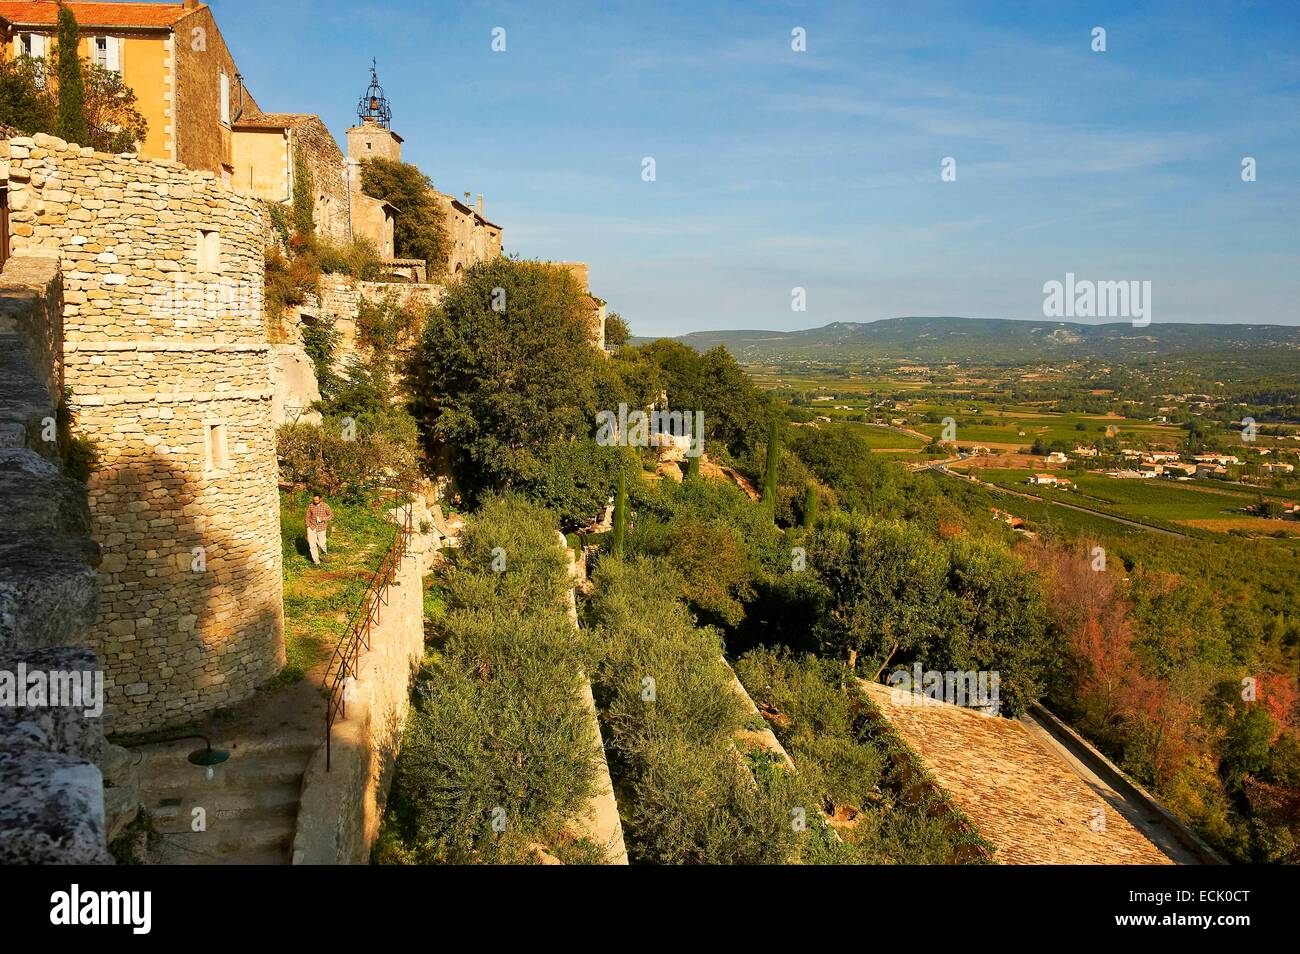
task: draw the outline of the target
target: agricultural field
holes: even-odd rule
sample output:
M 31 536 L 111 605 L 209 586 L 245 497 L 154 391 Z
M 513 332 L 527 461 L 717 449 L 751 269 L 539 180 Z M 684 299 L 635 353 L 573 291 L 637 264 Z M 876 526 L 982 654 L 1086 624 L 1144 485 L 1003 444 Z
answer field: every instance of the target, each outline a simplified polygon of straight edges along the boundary
M 1259 491 L 1231 486 L 1211 487 L 1206 483 L 1179 483 L 1163 480 L 1118 479 L 1096 474 L 1070 474 L 1075 488 L 1067 490 L 1027 485 L 1030 470 L 985 468 L 978 475 L 989 483 L 1014 491 L 1091 509 L 1158 527 L 1183 529 L 1190 528 L 1222 533 L 1236 529 L 1260 536 L 1280 532 L 1300 535 L 1300 522 L 1291 520 L 1262 520 L 1243 512 L 1258 500 Z M 1265 493 L 1266 500 L 1274 495 Z

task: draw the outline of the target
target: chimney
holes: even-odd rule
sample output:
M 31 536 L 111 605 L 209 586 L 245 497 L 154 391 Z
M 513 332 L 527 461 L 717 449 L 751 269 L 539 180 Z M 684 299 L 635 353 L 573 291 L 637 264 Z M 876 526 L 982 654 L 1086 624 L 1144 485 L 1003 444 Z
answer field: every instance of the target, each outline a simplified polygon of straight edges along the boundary
M 184 0 L 183 7 L 186 11 L 196 9 L 199 5 L 199 0 Z
M 483 213 L 483 207 L 484 203 L 483 198 L 483 194 L 479 193 L 477 197 L 477 212 L 481 217 Z
M 464 199 L 464 203 L 467 208 L 470 206 L 471 194 L 469 191 L 463 192 Z

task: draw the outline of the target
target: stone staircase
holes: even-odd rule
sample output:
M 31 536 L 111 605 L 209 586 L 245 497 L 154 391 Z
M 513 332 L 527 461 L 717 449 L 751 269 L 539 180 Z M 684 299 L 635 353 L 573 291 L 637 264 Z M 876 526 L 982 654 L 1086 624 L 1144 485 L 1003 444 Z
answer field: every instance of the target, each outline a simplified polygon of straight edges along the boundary
M 222 716 L 209 719 L 193 730 L 208 736 L 214 748 L 229 751 L 229 760 L 210 768 L 191 764 L 187 755 L 204 745 L 198 738 L 134 747 L 140 760 L 141 802 L 150 819 L 151 832 L 147 853 L 149 864 L 288 864 L 297 824 L 304 774 L 311 756 L 321 744 L 324 717 L 321 698 L 315 687 L 306 682 L 262 694 Z M 202 809 L 200 830 L 196 830 L 196 809 Z

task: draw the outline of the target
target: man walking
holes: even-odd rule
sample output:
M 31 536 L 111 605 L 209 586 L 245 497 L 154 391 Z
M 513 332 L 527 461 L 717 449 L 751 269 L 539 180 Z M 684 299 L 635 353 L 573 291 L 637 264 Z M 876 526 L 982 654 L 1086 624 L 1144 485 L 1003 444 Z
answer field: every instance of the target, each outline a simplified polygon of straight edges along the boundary
M 333 513 L 328 504 L 323 503 L 320 493 L 316 493 L 306 511 L 306 532 L 312 563 L 319 565 L 321 561 L 321 557 L 327 554 L 327 525 L 333 518 Z

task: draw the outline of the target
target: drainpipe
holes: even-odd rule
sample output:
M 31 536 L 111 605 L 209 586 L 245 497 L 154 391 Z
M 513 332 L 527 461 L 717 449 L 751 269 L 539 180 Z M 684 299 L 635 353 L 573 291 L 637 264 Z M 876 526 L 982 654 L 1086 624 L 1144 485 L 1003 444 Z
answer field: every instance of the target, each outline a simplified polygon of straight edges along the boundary
M 231 125 L 237 123 L 242 116 L 244 109 L 244 79 L 240 73 L 236 71 L 235 78 L 238 82 L 239 88 L 239 103 L 238 108 L 233 117 Z

